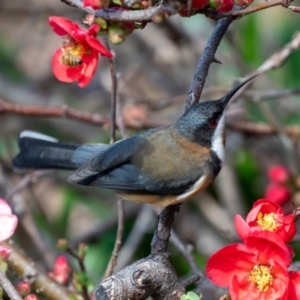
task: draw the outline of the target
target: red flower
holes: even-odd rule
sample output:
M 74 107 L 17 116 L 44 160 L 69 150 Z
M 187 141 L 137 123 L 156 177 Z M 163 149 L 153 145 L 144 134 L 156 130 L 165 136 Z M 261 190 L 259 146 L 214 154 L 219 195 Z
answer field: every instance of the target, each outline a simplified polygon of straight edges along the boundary
M 243 244 L 234 244 L 224 247 L 209 258 L 206 269 L 207 276 L 217 285 L 223 287 L 228 287 L 230 296 L 232 300 L 271 300 L 287 300 L 289 278 L 287 269 L 291 263 L 291 256 L 289 250 L 281 238 L 273 233 L 264 231 L 254 233 L 245 239 Z
M 247 216 L 246 221 L 239 215 L 235 215 L 235 226 L 238 234 L 242 240 L 248 237 L 252 232 L 259 231 L 270 231 L 278 234 L 286 243 L 292 240 L 296 233 L 296 227 L 293 213 L 285 216 L 283 211 L 281 207 L 277 204 L 273 202 L 269 201 L 265 199 L 260 199 L 254 203 L 253 207 Z
M 289 282 L 288 295 L 288 299 L 291 300 L 296 300 L 300 298 L 300 272 L 296 271 L 290 271 L 289 273 L 289 277 L 290 281 Z
M 279 165 L 271 167 L 268 171 L 268 176 L 270 179 L 272 181 L 279 184 L 283 184 L 287 183 L 290 177 L 290 173 L 288 169 L 282 166 Z
M 265 198 L 280 205 L 282 205 L 289 201 L 291 196 L 291 194 L 288 188 L 284 186 L 280 185 L 276 183 L 269 183 L 267 187 L 266 188 L 265 194 Z
M 63 82 L 71 82 L 78 81 L 78 85 L 81 87 L 88 85 L 95 73 L 98 62 L 98 53 L 107 57 L 112 57 L 112 53 L 98 40 L 96 38 L 97 33 L 100 29 L 99 25 L 95 24 L 86 30 L 81 28 L 76 24 L 65 18 L 52 16 L 53 17 L 49 17 L 49 23 L 56 34 L 64 37 L 63 46 L 55 52 L 52 61 L 52 70 L 57 79 Z

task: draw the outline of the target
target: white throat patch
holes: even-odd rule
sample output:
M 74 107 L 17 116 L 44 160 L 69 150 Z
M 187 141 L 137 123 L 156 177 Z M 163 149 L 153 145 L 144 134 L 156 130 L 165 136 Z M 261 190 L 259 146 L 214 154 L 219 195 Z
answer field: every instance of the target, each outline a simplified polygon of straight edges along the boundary
M 212 149 L 217 155 L 219 159 L 223 162 L 225 157 L 225 150 L 223 138 L 223 132 L 225 124 L 225 116 L 224 118 L 225 113 L 223 113 L 223 114 L 219 120 L 217 127 L 212 138 Z

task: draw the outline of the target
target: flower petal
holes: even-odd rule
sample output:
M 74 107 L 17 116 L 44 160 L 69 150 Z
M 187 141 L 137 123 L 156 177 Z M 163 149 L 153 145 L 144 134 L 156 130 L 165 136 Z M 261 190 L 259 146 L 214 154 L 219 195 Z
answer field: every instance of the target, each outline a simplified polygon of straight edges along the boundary
M 1 215 L 0 218 L 0 241 L 3 241 L 11 237 L 13 234 L 17 225 L 18 221 L 17 217 L 14 215 Z
M 241 244 L 233 244 L 224 247 L 210 257 L 207 262 L 206 271 L 208 278 L 216 284 L 222 287 L 227 287 L 229 286 L 233 276 L 238 274 L 243 275 L 247 274 L 253 267 L 255 261 L 256 254 L 250 252 L 245 245 Z
M 247 222 L 238 214 L 237 214 L 234 219 L 234 222 L 237 233 L 242 240 L 249 236 L 250 232 L 250 228 Z
M 244 240 L 246 246 L 247 246 L 253 251 L 258 253 L 258 261 L 262 264 L 269 264 L 271 259 L 275 261 L 280 262 L 286 266 L 286 267 L 290 266 L 292 258 L 291 255 L 290 250 L 284 242 L 280 236 L 275 233 L 268 231 L 264 231 L 256 232 L 256 231 L 251 233 L 251 236 L 250 236 Z
M 70 33 L 72 29 L 73 25 L 73 22 L 67 18 L 55 16 L 51 16 L 50 18 L 49 16 L 49 24 L 53 29 L 53 31 L 57 34 L 61 36 L 63 36 Z
M 59 81 L 66 82 L 73 82 L 78 80 L 81 76 L 81 72 L 84 67 L 84 63 L 79 66 L 72 67 L 66 66 L 65 65 L 61 63 L 60 58 L 62 54 L 62 49 L 58 49 L 54 54 L 52 60 L 52 69 L 55 76 Z
M 92 50 L 91 54 L 87 55 L 87 54 L 82 57 L 83 63 L 85 66 L 85 67 L 82 71 L 82 75 L 78 80 L 78 86 L 82 88 L 88 85 L 92 79 L 96 71 L 97 66 L 99 57 L 98 56 L 98 52 L 93 50 Z
M 113 57 L 113 54 L 107 49 L 105 47 L 99 40 L 95 38 L 90 36 L 86 36 L 86 40 L 89 45 L 94 49 L 98 51 L 101 55 L 111 58 Z
M 9 205 L 4 199 L 0 198 L 0 216 L 3 215 L 11 215 L 12 213 L 12 211 Z
M 295 300 L 300 299 L 300 272 L 298 271 L 290 271 L 289 274 L 289 279 L 288 295 L 288 299 L 291 300 Z

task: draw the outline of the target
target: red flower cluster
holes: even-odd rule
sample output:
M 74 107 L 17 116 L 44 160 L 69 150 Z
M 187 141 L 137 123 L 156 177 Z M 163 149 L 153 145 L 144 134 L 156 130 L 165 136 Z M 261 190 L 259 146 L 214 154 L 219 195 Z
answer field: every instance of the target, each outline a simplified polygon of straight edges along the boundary
M 57 79 L 63 82 L 71 82 L 78 81 L 78 85 L 81 87 L 85 87 L 89 84 L 95 73 L 99 59 L 99 52 L 102 56 L 113 57 L 112 53 L 108 50 L 105 47 L 96 37 L 97 33 L 100 29 L 99 25 L 94 24 L 87 30 L 79 27 L 78 24 L 71 21 L 65 18 L 52 16 L 53 17 L 49 17 L 49 24 L 53 29 L 55 33 L 63 37 L 63 46 L 55 52 L 52 61 L 52 70 Z
M 256 202 L 244 221 L 240 215 L 235 216 L 235 223 L 236 229 L 243 242 L 226 246 L 217 252 L 209 258 L 206 269 L 207 275 L 216 285 L 229 288 L 229 293 L 232 300 L 295 300 L 300 298 L 300 272 L 292 271 L 287 271 L 291 264 L 294 253 L 292 248 L 284 243 L 292 240 L 296 232 L 295 220 L 293 215 L 285 216 L 280 206 L 265 199 L 261 199 Z
M 53 272 L 51 272 L 50 271 L 49 276 L 54 279 L 58 282 L 62 284 L 66 284 L 69 280 L 69 277 L 71 273 L 71 269 L 65 256 L 59 256 L 56 260 L 54 266 Z
M 291 178 L 291 175 L 288 169 L 282 166 L 277 165 L 279 166 L 274 166 L 268 170 L 268 176 L 271 182 L 267 185 L 265 192 L 265 197 L 269 200 L 274 202 L 280 205 L 282 205 L 289 201 L 291 197 L 291 193 L 288 185 Z

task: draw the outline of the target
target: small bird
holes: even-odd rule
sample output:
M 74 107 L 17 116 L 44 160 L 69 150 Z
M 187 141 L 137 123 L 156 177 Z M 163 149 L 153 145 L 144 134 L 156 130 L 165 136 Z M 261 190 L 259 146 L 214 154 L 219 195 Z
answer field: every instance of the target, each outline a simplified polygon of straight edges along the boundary
M 113 190 L 125 200 L 151 204 L 161 207 L 182 203 L 206 188 L 213 181 L 220 171 L 224 159 L 225 145 L 225 121 L 224 112 L 227 104 L 234 94 L 244 85 L 254 77 L 252 77 L 235 87 L 219 100 L 203 102 L 193 105 L 173 124 L 148 130 L 112 144 L 77 144 L 62 142 L 42 134 L 31 131 L 24 131 L 20 133 L 19 144 L 20 152 L 15 158 L 12 163 L 15 170 L 38 169 L 59 169 L 76 170 L 69 178 L 68 181 L 88 186 L 96 186 Z

